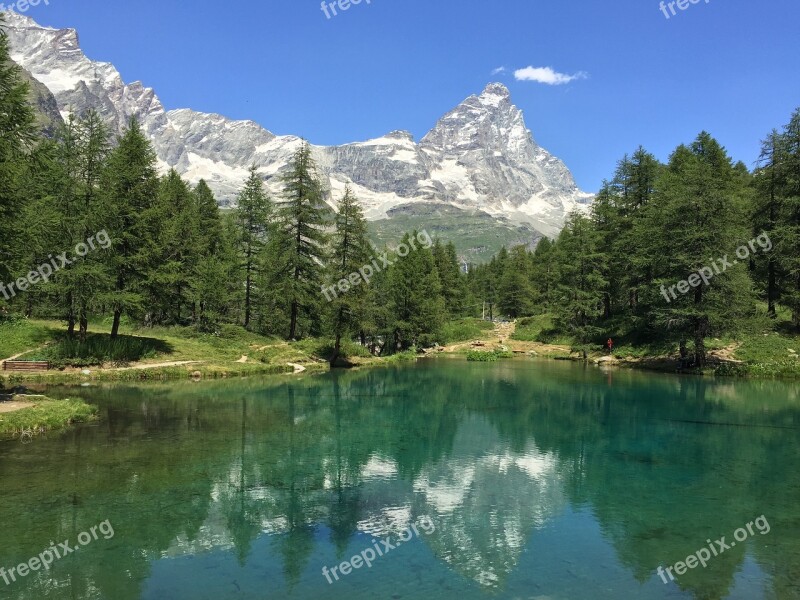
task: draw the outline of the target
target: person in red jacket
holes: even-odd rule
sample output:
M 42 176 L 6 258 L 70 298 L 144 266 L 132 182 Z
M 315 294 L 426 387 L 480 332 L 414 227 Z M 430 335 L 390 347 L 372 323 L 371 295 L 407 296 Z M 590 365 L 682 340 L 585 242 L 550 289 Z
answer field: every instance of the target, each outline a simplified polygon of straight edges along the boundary
M 613 348 L 614 344 L 613 339 L 609 338 L 606 345 L 607 345 L 608 353 L 611 354 L 613 353 Z

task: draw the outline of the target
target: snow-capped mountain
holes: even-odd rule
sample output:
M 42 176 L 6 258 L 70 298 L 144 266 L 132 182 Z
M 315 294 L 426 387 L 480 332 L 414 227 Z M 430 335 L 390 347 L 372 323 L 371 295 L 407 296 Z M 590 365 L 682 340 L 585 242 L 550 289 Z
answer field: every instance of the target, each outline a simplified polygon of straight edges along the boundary
M 333 204 L 348 183 L 355 190 L 370 220 L 386 219 L 392 209 L 444 204 L 472 213 L 486 213 L 504 221 L 528 225 L 545 235 L 556 235 L 569 211 L 587 208 L 592 196 L 579 190 L 565 164 L 536 144 L 524 121 L 522 112 L 512 104 L 508 88 L 493 82 L 478 96 L 471 96 L 442 118 L 418 144 L 409 132 L 395 131 L 377 139 L 332 147 L 312 147 Z M 274 194 L 279 194 L 279 179 L 274 176 L 283 170 L 302 140 L 294 136 L 277 136 L 253 121 L 233 121 L 220 115 L 201 113 L 187 109 L 166 111 L 153 90 L 138 82 L 126 84 L 112 63 L 91 61 L 81 50 L 76 30 L 45 28 L 26 16 L 8 13 L 7 24 L 13 59 L 52 92 L 62 116 L 94 107 L 115 132 L 121 132 L 130 116 L 136 115 L 153 142 L 162 170 L 172 167 L 193 183 L 205 178 L 223 205 L 233 203 L 252 163 L 257 165 Z

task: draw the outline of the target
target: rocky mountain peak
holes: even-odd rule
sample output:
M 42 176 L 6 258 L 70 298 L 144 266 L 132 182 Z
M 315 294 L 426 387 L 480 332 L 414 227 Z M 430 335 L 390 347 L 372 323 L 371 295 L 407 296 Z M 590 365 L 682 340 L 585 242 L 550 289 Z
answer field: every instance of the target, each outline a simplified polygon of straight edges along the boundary
M 444 116 L 418 144 L 409 131 L 394 131 L 378 139 L 330 147 L 312 147 L 332 204 L 349 184 L 361 201 L 368 220 L 386 219 L 396 207 L 439 205 L 474 211 L 508 222 L 528 224 L 546 235 L 556 235 L 569 211 L 586 206 L 590 196 L 579 191 L 566 165 L 536 144 L 525 123 L 522 111 L 513 104 L 507 86 L 490 82 L 480 94 L 469 97 Z M 174 168 L 192 184 L 204 178 L 223 204 L 234 202 L 252 164 L 256 164 L 274 196 L 280 195 L 280 177 L 301 141 L 295 136 L 277 136 L 253 121 L 234 121 L 223 116 L 184 109 L 165 111 L 154 90 L 137 81 L 126 85 L 113 64 L 91 60 L 81 51 L 76 30 L 41 27 L 28 17 L 10 14 L 6 23 L 14 60 L 51 91 L 62 115 L 95 109 L 115 133 L 121 132 L 131 116 L 136 116 L 152 142 L 162 171 Z

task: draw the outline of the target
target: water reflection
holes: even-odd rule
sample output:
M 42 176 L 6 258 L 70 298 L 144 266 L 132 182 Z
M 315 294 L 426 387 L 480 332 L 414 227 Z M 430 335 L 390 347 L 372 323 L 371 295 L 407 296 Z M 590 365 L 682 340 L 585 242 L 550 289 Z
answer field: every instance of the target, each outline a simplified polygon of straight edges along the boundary
M 442 361 L 409 368 L 376 370 L 303 379 L 95 388 L 80 391 L 101 407 L 103 422 L 29 445 L 0 443 L 2 541 L 0 565 L 8 568 L 38 554 L 53 540 L 71 539 L 94 524 L 110 518 L 117 533 L 112 540 L 98 542 L 7 587 L 0 580 L 0 598 L 374 598 L 584 597 L 588 588 L 596 598 L 800 598 L 800 492 L 798 440 L 800 413 L 797 386 L 773 382 L 750 383 L 619 373 L 551 363 L 509 362 L 491 366 Z M 412 541 L 370 569 L 356 572 L 331 587 L 320 575 L 321 566 L 336 564 L 427 515 L 434 520 L 436 532 Z M 658 565 L 668 566 L 764 513 L 770 519 L 771 534 L 753 538 L 666 587 L 654 574 Z

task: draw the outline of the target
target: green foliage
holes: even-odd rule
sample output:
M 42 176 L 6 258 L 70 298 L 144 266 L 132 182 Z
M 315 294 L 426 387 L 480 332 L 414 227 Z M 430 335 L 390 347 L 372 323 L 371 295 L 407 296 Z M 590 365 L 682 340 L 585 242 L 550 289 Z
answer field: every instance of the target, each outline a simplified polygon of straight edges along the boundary
M 263 182 L 257 171 L 257 166 L 251 165 L 249 172 L 249 176 L 237 199 L 237 207 L 234 211 L 232 220 L 233 230 L 233 243 L 240 271 L 239 278 L 244 281 L 244 313 L 243 324 L 245 328 L 249 328 L 253 317 L 253 309 L 258 281 L 266 273 L 266 266 L 263 255 L 270 237 L 272 226 L 273 206 L 264 189 Z
M 283 176 L 284 196 L 278 206 L 277 227 L 273 249 L 275 265 L 272 270 L 270 286 L 275 294 L 274 299 L 285 313 L 289 315 L 288 340 L 319 333 L 321 322 L 319 306 L 323 277 L 323 265 L 327 238 L 325 228 L 329 222 L 330 212 L 323 201 L 322 188 L 309 144 L 304 142 L 294 155 L 287 173 Z
M 30 167 L 30 154 L 35 142 L 36 130 L 34 112 L 28 101 L 29 86 L 21 79 L 18 67 L 10 61 L 8 37 L 4 31 L 0 29 L 0 282 L 10 281 L 13 268 L 13 259 L 15 255 L 15 246 L 19 236 L 15 218 L 25 199 L 23 192 L 24 185 L 23 178 Z M 4 24 L 4 17 L 0 14 L 0 27 Z M 0 296 L 0 307 L 5 303 Z

